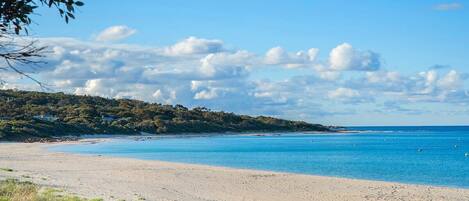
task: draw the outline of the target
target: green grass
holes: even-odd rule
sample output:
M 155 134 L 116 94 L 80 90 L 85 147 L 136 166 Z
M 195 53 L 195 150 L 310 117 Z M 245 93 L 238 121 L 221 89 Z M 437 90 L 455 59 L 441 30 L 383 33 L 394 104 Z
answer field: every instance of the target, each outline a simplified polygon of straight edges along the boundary
M 29 182 L 23 182 L 13 179 L 9 179 L 4 181 L 0 181 L 0 201 L 102 201 L 102 199 L 91 199 L 93 200 L 78 197 L 76 196 L 67 195 L 63 192 L 58 190 L 52 189 L 44 189 L 33 183 Z

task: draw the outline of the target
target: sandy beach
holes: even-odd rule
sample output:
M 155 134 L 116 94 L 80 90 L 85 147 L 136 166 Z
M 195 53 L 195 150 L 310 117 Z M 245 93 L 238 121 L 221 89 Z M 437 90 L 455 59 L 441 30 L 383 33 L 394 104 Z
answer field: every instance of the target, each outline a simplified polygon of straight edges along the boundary
M 70 193 L 92 198 L 102 198 L 106 200 L 123 200 L 182 201 L 307 201 L 315 200 L 326 201 L 347 200 L 351 201 L 372 200 L 459 200 L 463 201 L 469 200 L 469 189 L 463 189 L 404 184 L 385 182 L 350 179 L 249 170 L 176 163 L 96 156 L 88 156 L 60 153 L 54 153 L 47 150 L 47 144 L 0 143 L 0 168 L 12 168 L 13 172 L 0 170 L 0 179 L 13 178 L 34 182 L 44 186 L 62 189 Z

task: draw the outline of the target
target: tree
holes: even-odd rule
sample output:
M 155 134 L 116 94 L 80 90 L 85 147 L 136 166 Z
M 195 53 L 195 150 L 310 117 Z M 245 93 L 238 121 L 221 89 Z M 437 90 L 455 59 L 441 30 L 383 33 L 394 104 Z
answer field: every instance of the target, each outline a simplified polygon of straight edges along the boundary
M 70 19 L 75 19 L 74 13 L 76 7 L 84 6 L 84 2 L 73 0 L 0 0 L 0 70 L 5 71 L 9 71 L 23 76 L 33 81 L 44 88 L 44 84 L 31 76 L 19 67 L 26 66 L 33 68 L 44 62 L 37 60 L 45 55 L 46 46 L 37 46 L 35 40 L 19 40 L 28 35 L 28 28 L 33 22 L 30 16 L 34 14 L 36 9 L 40 6 L 44 6 L 57 9 L 60 17 L 64 18 L 65 22 L 68 23 Z M 0 84 L 5 83 L 0 77 Z

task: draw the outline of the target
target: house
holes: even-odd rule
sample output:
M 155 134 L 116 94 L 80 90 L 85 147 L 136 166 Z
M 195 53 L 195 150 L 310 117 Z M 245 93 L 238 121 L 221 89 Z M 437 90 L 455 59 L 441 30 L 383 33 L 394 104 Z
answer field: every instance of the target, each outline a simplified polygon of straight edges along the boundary
M 58 117 L 57 117 L 53 115 L 46 114 L 44 115 L 36 115 L 32 117 L 35 119 L 41 120 L 45 121 L 54 122 L 58 120 Z

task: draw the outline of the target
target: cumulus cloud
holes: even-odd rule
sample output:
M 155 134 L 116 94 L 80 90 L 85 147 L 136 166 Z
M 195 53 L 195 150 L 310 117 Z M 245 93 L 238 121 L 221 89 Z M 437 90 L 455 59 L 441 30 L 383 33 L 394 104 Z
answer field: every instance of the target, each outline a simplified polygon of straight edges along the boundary
M 171 46 L 166 48 L 165 51 L 168 55 L 182 55 L 201 54 L 214 53 L 223 51 L 223 42 L 219 40 L 214 40 L 204 39 L 193 37 L 189 37 Z
M 312 66 L 314 67 L 313 68 L 317 74 L 318 74 L 321 79 L 333 81 L 339 79 L 341 75 L 341 73 L 340 71 L 336 71 L 332 70 L 327 66 L 322 64 L 316 64 Z
M 255 98 L 249 94 L 253 87 L 248 79 L 251 66 L 257 64 L 259 59 L 252 53 L 245 50 L 225 50 L 222 46 L 223 42 L 218 40 L 189 38 L 168 47 L 146 47 L 122 44 L 96 43 L 67 38 L 42 38 L 38 40 L 39 45 L 46 45 L 50 47 L 50 53 L 46 58 L 48 65 L 44 68 L 39 68 L 37 76 L 51 84 L 53 89 L 81 95 L 85 94 L 116 98 L 131 98 L 154 102 L 173 104 L 177 103 L 192 106 L 204 105 L 214 109 L 229 109 L 233 111 L 245 110 L 252 107 L 244 102 Z M 10 82 L 12 83 L 1 87 L 26 89 L 35 85 L 16 84 L 17 78 Z M 181 49 L 181 44 L 194 46 Z M 179 50 L 172 53 L 168 55 L 168 50 Z M 1 76 L 7 74 L 1 72 Z
M 433 7 L 436 10 L 443 11 L 458 10 L 463 8 L 463 4 L 459 3 L 441 3 L 443 4 L 438 4 Z
M 210 90 L 203 90 L 199 92 L 194 95 L 194 99 L 212 99 L 218 97 L 218 95 L 216 91 L 217 90 L 212 89 Z
M 360 96 L 360 93 L 357 91 L 352 89 L 340 87 L 333 91 L 331 91 L 328 93 L 328 97 L 332 99 L 353 98 Z
M 96 41 L 100 41 L 104 42 L 111 41 L 115 41 L 122 40 L 136 33 L 136 30 L 123 25 L 119 25 L 117 26 L 112 26 L 108 28 L 107 28 L 101 32 L 96 36 Z
M 282 65 L 288 68 L 292 68 L 301 67 L 309 63 L 312 63 L 316 58 L 319 51 L 319 49 L 315 48 L 311 48 L 307 51 L 299 51 L 295 53 L 291 53 L 287 52 L 281 47 L 275 47 L 270 49 L 269 49 L 266 54 L 264 60 L 266 64 L 275 65 Z
M 445 90 L 454 90 L 458 88 L 462 85 L 462 81 L 460 77 L 459 73 L 454 70 L 451 70 L 443 77 L 437 82 L 437 86 Z
M 388 83 L 397 82 L 399 81 L 401 77 L 399 72 L 393 71 L 377 71 L 375 72 L 366 72 L 366 78 L 368 82 L 373 83 Z
M 205 77 L 210 78 L 217 79 L 231 77 L 242 77 L 248 75 L 248 68 L 251 64 L 253 59 L 254 59 L 254 55 L 246 51 L 238 51 L 233 53 L 224 52 L 220 53 L 210 53 L 200 60 L 201 64 L 200 70 Z
M 54 89 L 70 93 L 94 95 L 116 98 L 131 98 L 168 104 L 182 104 L 189 107 L 204 106 L 214 109 L 257 115 L 261 114 L 287 118 L 299 119 L 323 117 L 334 115 L 351 115 L 357 113 L 349 104 L 392 113 L 418 113 L 401 104 L 413 103 L 417 104 L 434 103 L 466 105 L 469 101 L 469 92 L 467 84 L 468 75 L 448 68 L 428 69 L 419 73 L 407 74 L 382 69 L 379 56 L 373 52 L 354 49 L 351 45 L 344 43 L 333 49 L 328 58 L 318 58 L 318 49 L 312 48 L 306 51 L 289 52 L 280 47 L 275 47 L 260 55 L 241 49 L 230 49 L 223 46 L 223 41 L 218 40 L 190 37 L 167 47 L 146 47 L 135 45 L 108 43 L 99 43 L 68 38 L 40 38 L 38 44 L 50 46 L 50 54 L 45 58 L 49 65 L 38 69 L 40 73 L 33 75 L 47 81 Z M 7 77 L 9 83 L 1 88 L 17 88 L 37 90 L 37 86 L 19 81 L 4 72 L 0 72 L 1 78 Z M 255 72 L 268 76 L 276 74 L 269 72 L 276 67 L 282 70 L 281 79 L 256 77 Z M 260 66 L 270 66 L 273 68 L 260 68 Z M 348 71 L 363 71 L 358 73 L 352 73 Z
M 329 58 L 330 66 L 332 70 L 343 71 L 347 70 L 368 71 L 374 71 L 379 69 L 381 64 L 380 60 L 380 56 L 378 54 L 371 51 L 363 51 L 355 49 L 348 43 L 343 43 L 333 49 L 330 53 Z
M 247 52 L 229 52 L 218 55 L 207 61 L 215 70 L 213 74 L 208 75 L 203 69 L 204 64 L 203 60 L 208 54 L 187 56 L 166 55 L 166 47 L 158 48 L 151 48 L 119 44 L 99 44 L 68 38 L 41 38 L 38 43 L 49 46 L 51 51 L 46 59 L 48 63 L 47 67 L 39 69 L 38 76 L 45 80 L 55 88 L 78 94 L 86 94 L 110 97 L 129 97 L 141 99 L 148 101 L 155 101 L 167 103 L 179 101 L 190 103 L 195 93 L 190 92 L 190 81 L 213 79 L 217 80 L 228 79 L 235 77 L 240 78 L 247 72 L 243 59 L 249 57 Z M 174 94 L 178 94 L 177 100 Z
M 332 90 L 327 93 L 327 97 L 330 99 L 340 101 L 344 103 L 348 103 L 355 104 L 359 103 L 370 102 L 374 100 L 372 99 L 374 98 L 365 96 L 360 92 L 358 90 L 344 87 L 339 87 L 338 89 Z
M 76 88 L 75 90 L 75 94 L 82 95 L 88 95 L 101 96 L 114 97 L 116 91 L 113 88 L 114 83 L 110 80 L 98 79 L 94 79 L 86 81 L 85 86 Z
M 352 88 L 371 93 L 377 94 L 382 98 L 386 98 L 394 100 L 417 102 L 440 102 L 463 103 L 468 101 L 468 97 L 464 95 L 466 90 L 464 86 L 465 78 L 462 73 L 452 70 L 445 72 L 439 72 L 435 70 L 429 70 L 420 72 L 414 75 L 401 75 L 400 73 L 392 71 L 385 71 L 367 72 L 365 77 L 349 80 L 344 84 Z
M 177 96 L 177 92 L 176 90 L 168 89 L 164 90 L 160 89 L 156 89 L 152 95 L 152 99 L 153 97 L 155 100 L 155 101 L 167 104 L 170 104 L 176 102 Z

